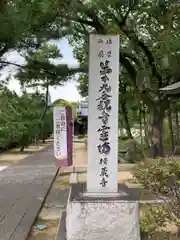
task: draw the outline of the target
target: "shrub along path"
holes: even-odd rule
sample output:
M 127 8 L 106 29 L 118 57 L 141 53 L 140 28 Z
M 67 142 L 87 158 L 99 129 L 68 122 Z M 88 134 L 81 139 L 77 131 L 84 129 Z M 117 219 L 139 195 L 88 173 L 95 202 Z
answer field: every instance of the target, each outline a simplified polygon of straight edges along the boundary
M 12 165 L 6 169 L 0 172 L 0 240 L 25 240 L 38 213 L 50 188 L 54 178 L 57 172 L 53 155 L 53 146 L 51 143 L 48 147 L 36 153 L 29 156 L 25 159 L 14 165 Z

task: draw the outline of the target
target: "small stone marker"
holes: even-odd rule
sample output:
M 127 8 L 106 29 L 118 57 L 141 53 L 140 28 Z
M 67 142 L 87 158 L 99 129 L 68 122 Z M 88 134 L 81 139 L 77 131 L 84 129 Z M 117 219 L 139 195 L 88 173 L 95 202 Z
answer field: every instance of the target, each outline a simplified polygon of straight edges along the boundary
M 70 174 L 69 181 L 70 184 L 73 184 L 78 182 L 77 173 L 75 172 L 75 168 L 73 165 L 73 172 Z

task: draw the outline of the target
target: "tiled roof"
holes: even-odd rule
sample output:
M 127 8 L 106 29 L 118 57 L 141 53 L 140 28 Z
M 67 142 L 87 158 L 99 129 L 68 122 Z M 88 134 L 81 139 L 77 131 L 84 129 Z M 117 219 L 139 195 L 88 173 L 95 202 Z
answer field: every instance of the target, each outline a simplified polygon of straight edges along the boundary
M 167 95 L 167 93 L 170 94 L 176 94 L 180 93 L 180 82 L 178 82 L 167 86 L 163 88 L 161 88 L 158 90 L 165 92 Z

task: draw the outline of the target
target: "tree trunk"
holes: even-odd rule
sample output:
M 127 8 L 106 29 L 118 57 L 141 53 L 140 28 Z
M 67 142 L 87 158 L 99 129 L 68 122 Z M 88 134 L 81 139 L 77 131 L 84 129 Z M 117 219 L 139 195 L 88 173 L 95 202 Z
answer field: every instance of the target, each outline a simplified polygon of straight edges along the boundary
M 175 147 L 174 144 L 173 128 L 172 123 L 172 113 L 171 106 L 170 104 L 168 111 L 168 119 L 169 127 L 170 135 L 172 152 L 174 152 Z
M 25 147 L 24 143 L 22 146 L 21 144 L 20 151 L 21 152 L 23 152 Z
M 47 81 L 46 87 L 45 100 L 45 104 L 43 112 L 40 118 L 41 121 L 42 119 L 42 124 L 40 126 L 39 136 L 40 134 L 43 138 L 42 141 L 43 139 L 43 144 L 45 142 L 42 132 L 44 129 L 44 121 L 46 120 L 44 120 L 46 113 L 48 109 L 48 104 L 49 90 L 49 85 Z
M 131 130 L 128 117 L 127 105 L 126 100 L 124 97 L 124 93 L 126 92 L 126 88 L 122 81 L 121 82 L 121 78 L 119 78 L 119 94 L 120 92 L 119 99 L 119 104 L 121 108 L 121 112 L 123 117 L 125 129 L 126 129 L 127 135 L 129 138 L 133 138 L 132 133 L 131 135 Z
M 152 109 L 154 110 L 150 112 L 151 114 L 151 123 L 148 125 L 146 130 L 147 132 L 148 141 L 150 149 L 150 156 L 153 158 L 160 156 L 163 157 L 163 125 L 164 115 L 164 111 L 159 111 Z
M 176 130 L 177 134 L 176 132 L 176 140 L 177 138 L 176 142 L 177 140 L 177 144 L 178 146 L 180 142 L 179 129 L 179 119 L 178 110 L 176 106 L 175 115 L 176 126 Z
M 119 132 L 121 137 L 122 135 L 123 137 L 124 132 L 123 131 L 124 126 L 123 125 L 123 121 L 121 116 L 121 112 L 120 114 L 119 121 L 119 128 L 120 132 Z
M 44 108 L 41 118 L 43 121 L 46 114 L 48 108 L 48 104 L 49 90 L 49 85 L 47 82 L 45 97 L 45 104 Z
M 144 102 L 143 105 L 143 119 L 144 129 L 146 125 L 146 110 Z
M 142 111 L 141 104 L 140 102 L 139 113 L 139 120 L 140 130 L 140 134 L 141 146 L 143 144 L 143 140 L 142 131 Z
M 147 144 L 148 146 L 149 142 L 147 132 L 147 120 L 148 118 L 146 108 L 144 102 L 143 104 L 143 120 L 144 134 L 145 135 L 144 138 L 145 144 Z
M 131 130 L 128 117 L 126 104 L 125 101 L 126 100 L 122 101 L 121 102 L 121 108 L 124 121 L 124 124 L 126 129 L 127 135 L 129 138 L 133 138 L 132 133 L 131 135 Z

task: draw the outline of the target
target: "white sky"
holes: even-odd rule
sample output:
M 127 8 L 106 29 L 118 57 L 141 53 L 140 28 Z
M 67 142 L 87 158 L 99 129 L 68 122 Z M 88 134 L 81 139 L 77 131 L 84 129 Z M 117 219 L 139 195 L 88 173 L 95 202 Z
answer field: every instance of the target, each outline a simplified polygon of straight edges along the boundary
M 64 99 L 70 101 L 79 101 L 81 98 L 76 88 L 76 81 L 70 80 L 64 86 L 53 88 L 50 89 L 51 99 L 52 102 L 59 98 Z M 78 62 L 74 59 L 72 51 L 73 50 L 66 39 L 59 41 L 52 41 L 52 43 L 57 44 L 57 45 L 60 49 L 63 56 L 63 58 L 60 62 L 66 63 L 70 66 L 73 66 L 78 64 Z M 9 61 L 14 62 L 20 64 L 22 64 L 24 60 L 23 59 L 18 53 L 12 52 L 7 55 Z M 9 85 L 8 84 L 9 89 L 14 90 L 18 93 L 20 93 L 20 86 L 17 80 L 13 79 L 11 79 Z M 10 73 L 12 73 L 16 70 L 12 67 L 8 67 L 8 70 L 7 68 L 3 71 L 3 75 L 2 78 L 6 76 Z

